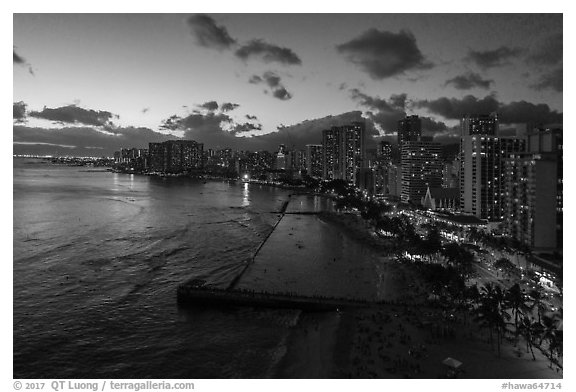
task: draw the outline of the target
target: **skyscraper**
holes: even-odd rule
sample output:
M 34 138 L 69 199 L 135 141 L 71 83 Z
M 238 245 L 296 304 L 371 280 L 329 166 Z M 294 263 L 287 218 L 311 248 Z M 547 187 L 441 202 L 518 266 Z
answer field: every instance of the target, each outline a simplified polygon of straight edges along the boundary
M 381 141 L 378 145 L 377 153 L 379 165 L 386 165 L 391 163 L 392 161 L 392 146 L 390 142 L 385 141 Z
M 350 125 L 335 127 L 323 131 L 323 137 L 322 141 L 324 166 L 323 171 L 323 178 L 328 180 L 333 179 L 343 179 L 349 182 L 355 182 L 357 170 L 363 167 L 365 156 L 365 124 L 362 122 L 354 122 Z
M 416 115 L 412 115 L 398 121 L 398 131 L 397 129 L 398 145 L 400 149 L 403 142 L 408 141 L 417 141 L 421 135 L 422 131 L 421 119 Z
M 487 135 L 494 136 L 498 134 L 498 120 L 497 116 L 495 113 L 488 115 L 483 114 L 479 115 L 467 115 L 461 119 L 461 136 L 482 135 Z
M 402 143 L 401 156 L 401 198 L 402 202 L 407 203 L 420 204 L 425 194 L 428 187 L 434 188 L 442 186 L 442 170 L 443 166 L 440 157 L 441 149 L 440 144 L 429 141 L 419 140 L 414 141 L 406 141 Z
M 553 130 L 538 130 L 527 135 L 528 152 L 511 155 L 505 162 L 505 180 L 506 206 L 504 222 L 507 234 L 533 249 L 542 250 L 562 249 L 563 221 L 563 185 L 562 129 Z
M 311 177 L 317 178 L 321 178 L 323 174 L 323 160 L 322 145 L 318 144 L 307 144 L 306 147 L 306 166 L 307 174 Z
M 524 151 L 526 140 L 513 137 L 500 137 L 488 135 L 475 134 L 461 137 L 461 159 L 460 192 L 461 196 L 460 205 L 464 213 L 472 214 L 481 219 L 486 219 L 490 221 L 499 221 L 503 219 L 505 198 L 503 177 L 504 173 L 503 160 L 512 154 Z
M 148 149 L 150 170 L 156 172 L 177 173 L 194 169 L 198 169 L 202 167 L 203 148 L 203 144 L 192 140 L 171 140 L 160 143 L 149 143 L 149 151 Z

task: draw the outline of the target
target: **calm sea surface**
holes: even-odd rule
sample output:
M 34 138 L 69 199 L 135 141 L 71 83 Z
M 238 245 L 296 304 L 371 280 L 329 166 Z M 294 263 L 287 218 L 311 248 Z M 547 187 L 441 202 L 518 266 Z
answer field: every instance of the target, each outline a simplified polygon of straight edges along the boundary
M 186 310 L 177 308 L 175 294 L 177 285 L 191 278 L 200 278 L 224 287 L 243 269 L 243 263 L 257 247 L 278 219 L 277 212 L 290 193 L 279 189 L 218 181 L 204 182 L 190 179 L 164 178 L 87 171 L 85 167 L 70 167 L 29 159 L 14 159 L 13 181 L 14 217 L 14 281 L 14 378 L 175 378 L 272 377 L 286 349 L 283 345 L 299 315 L 298 311 L 241 309 L 233 310 Z

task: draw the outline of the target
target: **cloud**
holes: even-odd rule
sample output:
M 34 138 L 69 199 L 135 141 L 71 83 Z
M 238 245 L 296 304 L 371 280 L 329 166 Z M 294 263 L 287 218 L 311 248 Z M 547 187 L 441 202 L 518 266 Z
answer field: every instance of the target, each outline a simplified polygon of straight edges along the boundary
M 237 42 L 231 37 L 225 27 L 217 25 L 214 19 L 207 15 L 203 14 L 198 14 L 188 17 L 187 22 L 191 29 L 199 45 L 205 47 L 220 50 L 228 49 Z
M 224 112 L 232 111 L 240 106 L 239 104 L 226 102 L 221 104 L 221 110 Z
M 451 85 L 455 88 L 461 90 L 467 90 L 475 88 L 489 89 L 494 80 L 490 80 L 484 79 L 479 74 L 470 72 L 469 73 L 461 75 L 455 77 L 446 81 L 445 86 Z
M 547 104 L 535 104 L 524 101 L 505 103 L 500 102 L 492 94 L 481 99 L 468 95 L 460 99 L 443 97 L 433 100 L 426 100 L 414 101 L 413 106 L 420 108 L 425 108 L 432 113 L 442 116 L 448 119 L 459 119 L 468 114 L 487 114 L 496 112 L 501 123 L 506 124 L 531 122 L 547 124 L 552 123 L 562 123 L 563 114 L 551 109 Z
M 281 78 L 276 74 L 270 71 L 266 71 L 262 76 L 254 75 L 249 79 L 249 83 L 254 84 L 258 84 L 265 83 L 269 87 L 271 91 L 273 96 L 281 100 L 288 100 L 292 98 L 292 94 L 288 92 L 281 82 Z M 265 90 L 266 93 L 269 92 Z
M 106 111 L 98 111 L 82 108 L 75 105 L 69 105 L 64 107 L 54 108 L 44 108 L 41 112 L 33 111 L 28 114 L 32 117 L 68 124 L 80 124 L 92 126 L 100 126 L 108 128 L 114 128 L 114 125 L 111 120 L 113 118 L 118 118 L 118 116 Z
M 366 31 L 358 37 L 350 41 L 336 47 L 338 51 L 346 56 L 348 60 L 357 65 L 366 72 L 374 79 L 382 79 L 401 74 L 409 70 L 428 69 L 434 65 L 427 61 L 416 44 L 416 40 L 413 34 L 407 30 L 403 30 L 396 34 L 388 31 L 380 31 L 373 28 Z
M 470 50 L 465 60 L 476 64 L 483 69 L 498 67 L 510 64 L 510 60 L 517 58 L 525 52 L 523 48 L 502 46 L 496 49 L 484 51 L 478 51 Z
M 28 68 L 29 73 L 34 76 L 34 72 L 31 65 L 27 62 L 24 58 L 17 54 L 15 50 L 13 50 L 13 64 L 15 64 L 21 66 L 27 66 Z
M 288 100 L 292 98 L 292 95 L 283 87 L 279 87 L 273 90 L 273 96 L 281 100 Z
M 148 148 L 148 142 L 159 142 L 172 139 L 178 139 L 174 136 L 155 132 L 150 129 L 129 127 L 123 128 L 116 128 L 113 133 L 104 133 L 89 127 L 69 127 L 58 129 L 49 129 L 16 125 L 13 128 L 14 153 L 51 154 L 55 155 L 60 154 L 83 156 L 97 155 L 112 156 L 114 152 L 122 148 Z
M 20 122 L 24 122 L 26 119 L 26 112 L 27 104 L 22 101 L 17 102 L 13 103 L 13 120 L 18 123 Z
M 432 100 L 420 100 L 413 103 L 416 108 L 426 108 L 432 113 L 440 115 L 448 119 L 461 119 L 465 114 L 491 113 L 497 111 L 500 105 L 496 98 L 492 95 L 489 95 L 481 99 L 479 99 L 472 95 L 468 95 L 460 99 L 443 97 Z
M 218 109 L 219 106 L 217 102 L 215 101 L 209 101 L 201 105 L 198 106 L 201 108 L 202 108 L 206 109 L 210 111 L 214 111 Z
M 563 92 L 563 67 L 559 68 L 543 74 L 535 84 L 531 85 L 532 88 L 539 91 L 549 89 L 559 92 Z
M 562 64 L 563 60 L 563 33 L 557 33 L 548 37 L 538 46 L 537 46 L 527 58 L 530 63 L 541 66 L 553 66 Z
M 252 115 L 248 114 L 246 116 L 247 119 L 252 120 L 256 120 L 258 119 L 256 115 Z
M 285 65 L 301 65 L 301 60 L 296 53 L 289 48 L 277 46 L 277 45 L 270 44 L 260 39 L 253 39 L 246 44 L 240 47 L 235 53 L 237 57 L 245 61 L 254 58 L 260 59 L 266 63 L 276 62 Z
M 13 63 L 18 64 L 26 64 L 26 60 L 20 56 L 14 51 L 13 52 Z

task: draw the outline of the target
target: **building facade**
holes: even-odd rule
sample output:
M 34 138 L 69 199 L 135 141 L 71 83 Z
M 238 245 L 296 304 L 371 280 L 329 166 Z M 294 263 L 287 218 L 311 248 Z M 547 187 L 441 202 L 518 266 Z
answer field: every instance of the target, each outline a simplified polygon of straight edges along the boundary
M 149 158 L 149 170 L 154 172 L 175 173 L 179 173 L 202 168 L 203 160 L 203 144 L 190 140 L 171 140 L 160 143 L 149 143 L 149 148 L 148 152 Z
M 513 137 L 501 137 L 475 134 L 461 137 L 461 154 L 460 189 L 460 205 L 463 212 L 473 215 L 480 219 L 485 219 L 489 221 L 502 221 L 505 212 L 504 207 L 505 200 L 504 183 L 504 170 L 503 161 L 512 154 L 525 151 L 525 140 Z
M 307 173 L 310 177 L 317 178 L 321 178 L 323 175 L 323 153 L 321 144 L 307 144 L 306 147 L 306 169 Z
M 422 134 L 422 130 L 421 119 L 416 115 L 412 115 L 398 121 L 398 127 L 397 131 L 398 145 L 400 149 L 403 142 L 410 141 L 417 141 Z
M 420 204 L 425 194 L 428 187 L 434 188 L 441 187 L 442 181 L 442 163 L 440 158 L 441 150 L 440 144 L 429 141 L 419 140 L 417 141 L 407 141 L 402 143 L 401 150 L 401 201 L 405 203 Z
M 342 179 L 352 183 L 356 182 L 357 170 L 364 167 L 365 153 L 365 124 L 362 122 L 354 122 L 350 125 L 338 126 L 330 129 L 322 131 L 323 161 L 323 178 L 327 180 L 338 179 Z
M 523 154 L 514 154 L 505 160 L 506 202 L 506 211 L 504 221 L 507 234 L 527 246 L 535 250 L 562 250 L 563 242 L 563 174 L 562 129 L 547 130 L 543 129 L 527 134 L 527 152 Z

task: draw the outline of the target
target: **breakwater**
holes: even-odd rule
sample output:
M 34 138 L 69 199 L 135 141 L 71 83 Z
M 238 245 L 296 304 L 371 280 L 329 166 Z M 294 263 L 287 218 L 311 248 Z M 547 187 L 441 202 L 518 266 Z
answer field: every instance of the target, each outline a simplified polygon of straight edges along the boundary
M 199 286 L 197 285 L 197 281 L 192 281 L 179 286 L 177 292 L 178 305 L 183 306 L 227 307 L 234 306 L 245 306 L 271 308 L 281 308 L 300 309 L 310 311 L 331 311 L 349 308 L 370 307 L 380 303 L 358 300 L 354 300 L 343 298 L 335 298 L 319 296 L 305 296 L 289 293 L 267 293 L 244 290 L 228 290 Z
M 246 262 L 246 264 L 242 270 L 231 282 L 227 288 L 227 290 L 232 290 L 237 284 L 250 265 L 252 263 L 253 263 L 255 258 L 259 252 L 280 222 L 285 214 L 290 200 L 286 200 L 282 205 L 279 212 L 281 215 L 270 231 L 263 240 L 250 258 Z

